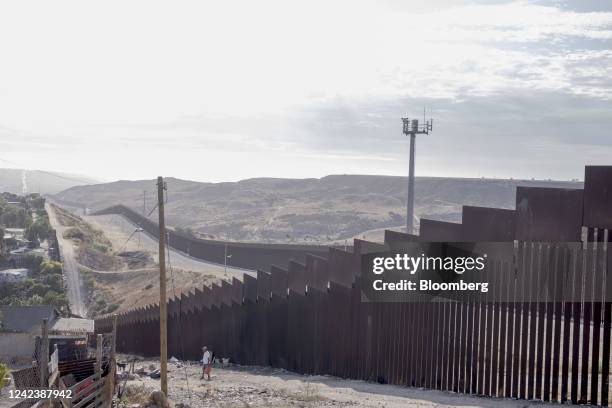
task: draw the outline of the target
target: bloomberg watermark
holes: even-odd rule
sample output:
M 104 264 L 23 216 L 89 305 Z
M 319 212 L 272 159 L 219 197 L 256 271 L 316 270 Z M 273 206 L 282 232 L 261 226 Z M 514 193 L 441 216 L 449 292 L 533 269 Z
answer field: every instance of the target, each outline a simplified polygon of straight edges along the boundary
M 490 302 L 553 302 L 576 301 L 611 301 L 609 285 L 600 285 L 607 280 L 605 269 L 597 270 L 598 258 L 607 256 L 604 248 L 599 254 L 596 249 L 585 251 L 583 243 L 577 242 L 551 243 L 529 242 L 476 243 L 406 242 L 382 252 L 375 252 L 362 255 L 360 284 L 362 291 L 362 301 L 388 302 L 459 301 Z M 588 255 L 590 262 L 583 262 Z
M 382 256 L 374 257 L 372 271 L 376 275 L 380 275 L 387 271 L 404 271 L 414 276 L 418 271 L 451 271 L 459 275 L 475 270 L 480 271 L 484 270 L 487 253 L 477 257 L 455 257 L 427 256 L 423 254 L 416 257 L 405 253 L 392 256 Z M 426 291 L 447 291 L 451 290 L 462 291 L 470 291 L 477 290 L 483 292 L 488 292 L 488 282 L 466 282 L 461 279 L 457 282 L 436 282 L 429 279 L 421 279 L 417 282 L 402 278 L 399 282 L 386 282 L 382 279 L 376 279 L 373 283 L 373 289 L 377 291 L 391 290 Z

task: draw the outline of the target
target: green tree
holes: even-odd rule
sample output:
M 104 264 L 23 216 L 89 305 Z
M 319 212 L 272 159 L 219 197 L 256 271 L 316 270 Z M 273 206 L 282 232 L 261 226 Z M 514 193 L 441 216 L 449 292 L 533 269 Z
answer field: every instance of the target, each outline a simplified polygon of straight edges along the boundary
M 46 304 L 53 305 L 57 309 L 63 311 L 68 310 L 69 304 L 67 297 L 63 293 L 59 293 L 50 290 L 44 295 L 43 299 L 43 303 Z
M 43 241 L 48 239 L 51 234 L 53 230 L 50 225 L 49 221 L 47 217 L 40 217 L 35 221 L 27 226 L 25 233 L 25 237 L 30 241 Z
M 62 292 L 64 289 L 63 279 L 61 275 L 57 274 L 51 274 L 53 275 L 48 275 L 43 278 L 43 282 L 44 284 L 49 286 L 52 290 L 58 292 Z
M 31 296 L 36 295 L 43 296 L 52 288 L 48 285 L 40 282 L 34 282 L 32 286 L 30 288 L 29 293 Z
M 42 267 L 43 257 L 39 255 L 29 254 L 22 258 L 22 263 L 23 267 L 29 269 L 33 276 L 37 276 L 40 272 Z
M 30 207 L 36 210 L 44 210 L 45 200 L 46 199 L 42 197 L 37 193 L 32 193 L 34 194 L 30 194 L 27 198 L 28 203 Z
M 48 275 L 53 274 L 61 274 L 62 272 L 62 263 L 57 261 L 45 260 L 40 265 L 40 274 Z

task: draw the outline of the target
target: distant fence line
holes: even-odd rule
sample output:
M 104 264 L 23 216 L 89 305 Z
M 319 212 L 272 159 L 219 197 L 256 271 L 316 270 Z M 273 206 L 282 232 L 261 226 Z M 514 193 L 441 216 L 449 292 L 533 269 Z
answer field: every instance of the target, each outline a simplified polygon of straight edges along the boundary
M 244 269 L 254 270 L 261 269 L 266 270 L 272 265 L 285 265 L 292 259 L 303 261 L 307 253 L 314 254 L 326 254 L 327 246 L 314 245 L 251 243 L 198 239 L 168 228 L 169 240 L 169 245 L 173 248 L 195 258 L 224 265 L 225 250 L 227 245 L 227 255 L 231 255 L 227 260 L 227 265 Z M 149 234 L 157 239 L 159 235 L 159 228 L 156 222 L 123 205 L 116 205 L 93 213 L 92 215 L 101 215 L 114 214 L 121 215 L 140 227 Z
M 390 250 L 400 251 L 413 241 L 517 241 L 517 260 L 512 263 L 495 263 L 494 278 L 503 281 L 510 291 L 538 290 L 540 284 L 534 277 L 543 265 L 556 266 L 545 262 L 565 242 L 584 242 L 574 269 L 575 283 L 567 289 L 576 292 L 574 298 L 584 299 L 590 287 L 612 291 L 610 230 L 612 223 L 612 166 L 587 166 L 584 190 L 547 188 L 517 188 L 516 211 L 465 206 L 462 224 L 422 220 L 420 237 L 386 230 L 384 245 L 356 239 L 352 253 L 330 248 L 324 256 L 308 254 L 303 262 L 290 261 L 284 268 L 274 266 L 258 271 L 257 276 L 197 289 L 168 301 L 169 353 L 183 359 L 199 359 L 201 346 L 206 344 L 218 354 L 243 365 L 266 365 L 285 368 L 299 373 L 336 375 L 340 377 L 452 391 L 469 394 L 609 406 L 612 302 L 567 302 L 557 298 L 547 302 L 479 302 L 468 299 L 463 302 L 431 303 L 370 303 L 361 301 L 361 256 L 366 253 Z M 159 305 L 152 305 L 119 315 L 117 341 L 118 351 L 153 356 L 159 355 Z M 96 319 L 96 332 L 108 331 L 112 317 Z

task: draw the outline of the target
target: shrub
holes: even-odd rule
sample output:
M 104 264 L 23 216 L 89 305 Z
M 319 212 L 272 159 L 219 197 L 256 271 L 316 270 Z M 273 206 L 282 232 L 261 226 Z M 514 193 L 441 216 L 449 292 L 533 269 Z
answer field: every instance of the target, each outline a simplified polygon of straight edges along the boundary
M 64 282 L 62 276 L 59 274 L 50 274 L 52 275 L 48 275 L 43 278 L 43 283 L 50 286 L 52 290 L 56 291 L 57 292 L 63 292 L 64 286 Z
M 55 274 L 57 274 L 61 275 L 62 271 L 62 263 L 57 261 L 53 261 L 47 260 L 48 261 L 43 261 L 41 264 L 41 273 L 44 274 L 50 275 Z
M 6 365 L 2 363 L 0 363 L 0 390 L 2 390 L 7 384 L 8 386 L 8 382 L 6 378 L 10 372 L 10 371 Z
M 30 289 L 30 294 L 35 295 L 43 296 L 52 288 L 48 285 L 43 283 L 38 282 L 34 282 L 36 283 L 33 283 Z
M 95 242 L 92 246 L 94 249 L 99 251 L 103 253 L 107 253 L 109 250 L 108 246 L 105 245 L 97 242 Z
M 82 281 L 87 292 L 89 294 L 92 292 L 95 287 L 95 279 L 93 275 L 89 270 L 82 268 L 80 268 L 80 272 L 82 280 Z
M 63 233 L 63 237 L 67 239 L 84 240 L 84 234 L 82 230 L 77 227 L 73 227 L 68 229 Z
M 64 311 L 68 310 L 69 306 L 69 302 L 65 294 L 56 292 L 49 290 L 43 297 L 44 304 L 48 304 L 52 305 L 60 311 Z
M 111 313 L 115 311 L 119 308 L 119 305 L 117 304 L 109 304 L 107 307 L 105 312 L 106 314 Z

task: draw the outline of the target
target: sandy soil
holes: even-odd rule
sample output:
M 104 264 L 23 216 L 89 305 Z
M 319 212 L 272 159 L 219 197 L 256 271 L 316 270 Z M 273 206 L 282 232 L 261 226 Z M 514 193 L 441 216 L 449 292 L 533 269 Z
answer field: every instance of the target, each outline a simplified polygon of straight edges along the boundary
M 79 265 L 76 259 L 76 255 L 73 242 L 64 238 L 63 235 L 67 227 L 60 223 L 52 205 L 47 202 L 45 208 L 48 214 L 51 226 L 56 230 L 58 242 L 63 263 L 63 273 L 65 278 L 67 289 L 67 296 L 70 303 L 70 309 L 74 315 L 86 316 L 87 310 L 83 297 L 79 269 Z
M 128 240 L 134 231 L 136 226 L 120 215 L 101 215 L 97 216 L 83 216 L 84 220 L 103 231 L 106 237 L 112 242 L 113 246 L 116 250 L 131 251 L 142 250 L 150 252 L 156 263 L 158 259 L 158 241 L 144 232 L 138 232 Z M 225 266 L 196 259 L 172 249 L 170 252 L 170 260 L 172 265 L 177 268 L 188 271 L 200 272 L 221 278 L 225 276 Z M 254 275 L 254 273 L 237 268 L 227 267 L 227 276 L 241 278 L 244 273 L 248 273 Z
M 391 408 L 410 407 L 479 407 L 506 408 L 538 406 L 542 404 L 506 399 L 472 397 L 446 392 L 427 390 L 341 379 L 328 376 L 308 376 L 292 373 L 285 370 L 261 367 L 251 367 L 233 366 L 222 368 L 213 368 L 212 381 L 200 380 L 201 367 L 195 362 L 182 366 L 169 363 L 169 397 L 175 403 L 182 403 L 194 407 L 346 407 L 387 407 Z M 151 390 L 159 389 L 159 379 L 137 376 L 132 380 L 125 382 L 129 387 L 145 387 Z M 136 368 L 143 367 L 148 370 L 151 364 L 158 368 L 158 360 L 145 360 L 135 364 Z
M 119 272 L 95 272 L 96 291 L 102 292 L 107 303 L 120 305 L 116 312 L 123 312 L 138 307 L 149 305 L 159 301 L 159 272 L 158 268 Z M 169 297 L 177 296 L 182 292 L 186 292 L 195 287 L 201 287 L 204 283 L 220 281 L 218 277 L 197 272 L 174 269 L 167 271 L 168 280 L 167 291 Z
M 119 305 L 118 313 L 134 308 L 159 302 L 159 272 L 157 268 L 146 268 L 137 270 L 123 271 L 95 271 L 96 290 L 103 293 L 107 302 Z M 202 261 L 188 256 L 176 250 L 171 250 L 169 256 L 171 268 L 167 272 L 169 278 L 167 291 L 169 297 L 188 291 L 193 288 L 223 280 L 231 281 L 234 276 L 242 281 L 243 273 L 255 274 L 251 272 L 236 268 L 228 267 L 226 271 L 223 265 Z M 158 241 L 144 232 L 138 233 L 131 236 L 136 226 L 120 215 L 101 215 L 99 216 L 83 216 L 84 220 L 103 232 L 106 237 L 110 240 L 115 250 L 130 251 L 146 251 L 158 262 Z M 138 296 L 133 295 L 138 292 Z
M 80 269 L 85 269 L 92 272 L 96 282 L 96 292 L 102 294 L 107 303 L 119 305 L 118 313 L 134 308 L 158 302 L 159 298 L 159 272 L 156 267 L 128 270 L 94 270 L 79 264 L 76 255 L 75 245 L 72 241 L 63 238 L 63 231 L 69 227 L 62 224 L 52 207 L 48 203 L 47 208 L 52 226 L 57 230 L 61 253 L 64 263 L 64 272 L 67 284 L 67 291 L 73 312 L 83 316 L 87 315 L 86 296 L 81 285 Z M 168 296 L 172 297 L 190 289 L 222 280 L 230 280 L 235 277 L 241 280 L 245 273 L 253 275 L 256 273 L 232 267 L 225 269 L 224 265 L 201 261 L 171 249 L 169 254 L 170 266 L 167 273 L 169 279 Z M 130 251 L 142 250 L 149 253 L 157 263 L 158 253 L 158 241 L 144 232 L 135 234 L 130 238 L 136 226 L 123 217 L 116 215 L 105 215 L 103 216 L 82 216 L 83 220 L 102 231 L 111 242 L 115 250 Z M 140 296 L 133 296 L 136 292 Z

